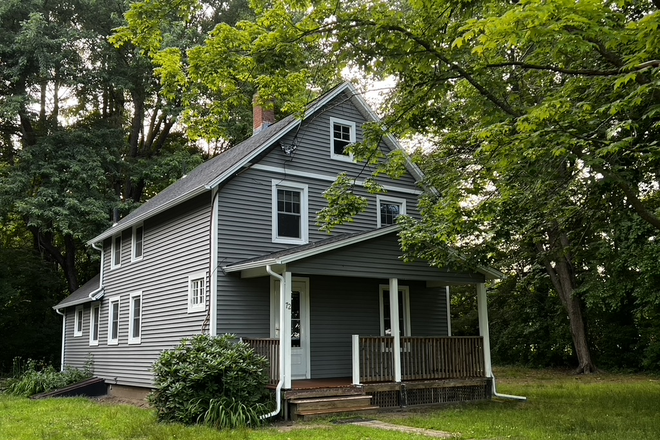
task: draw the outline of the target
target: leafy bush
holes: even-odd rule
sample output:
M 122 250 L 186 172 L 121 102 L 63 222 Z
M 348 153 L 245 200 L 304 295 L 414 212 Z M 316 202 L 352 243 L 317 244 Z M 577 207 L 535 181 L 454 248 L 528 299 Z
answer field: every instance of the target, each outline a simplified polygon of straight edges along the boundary
M 176 422 L 187 424 L 204 423 L 221 428 L 233 428 L 243 426 L 254 426 L 260 423 L 260 415 L 268 412 L 270 396 L 266 388 L 268 381 L 268 362 L 264 357 L 257 354 L 247 344 L 235 341 L 234 335 L 225 335 L 221 337 L 199 335 L 189 339 L 184 339 L 179 346 L 170 351 L 163 352 L 154 367 L 156 389 L 149 397 L 149 401 L 156 408 L 159 421 Z
M 86 363 L 85 367 L 81 370 L 71 367 L 67 367 L 62 371 L 57 371 L 51 364 L 45 365 L 42 363 L 29 359 L 25 365 L 16 376 L 7 380 L 6 385 L 6 393 L 14 395 L 28 397 L 37 394 L 52 391 L 90 378 L 93 374 L 93 365 L 91 359 Z M 19 363 L 15 362 L 15 366 Z

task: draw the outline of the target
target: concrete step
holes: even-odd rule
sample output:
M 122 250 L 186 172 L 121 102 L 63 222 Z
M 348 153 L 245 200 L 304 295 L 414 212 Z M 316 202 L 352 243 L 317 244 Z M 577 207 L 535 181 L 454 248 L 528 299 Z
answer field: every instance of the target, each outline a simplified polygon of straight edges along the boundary
M 341 396 L 317 398 L 297 399 L 289 400 L 293 412 L 297 412 L 330 409 L 335 409 L 348 410 L 352 408 L 358 408 L 370 406 L 371 396 L 367 395 L 361 395 L 349 396 Z
M 317 418 L 339 415 L 358 414 L 363 415 L 376 413 L 380 407 L 377 406 L 368 406 L 364 407 L 358 407 L 345 410 L 332 409 L 316 410 L 304 411 L 292 414 L 292 420 L 311 420 Z

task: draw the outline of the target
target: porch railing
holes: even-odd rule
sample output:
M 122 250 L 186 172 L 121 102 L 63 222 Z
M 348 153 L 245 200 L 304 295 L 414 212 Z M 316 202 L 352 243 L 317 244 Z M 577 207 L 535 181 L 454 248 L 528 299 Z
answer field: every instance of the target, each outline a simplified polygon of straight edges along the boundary
M 279 339 L 265 338 L 243 338 L 242 340 L 253 348 L 256 353 L 267 358 L 269 362 L 269 385 L 277 385 L 280 376 L 279 371 L 279 364 L 280 366 L 279 355 L 280 351 L 279 347 L 280 343 Z
M 479 337 L 401 337 L 401 380 L 408 380 L 464 378 L 485 377 L 485 370 L 483 346 L 483 339 Z M 354 381 L 357 373 L 360 383 L 394 381 L 393 354 L 393 337 L 372 337 L 354 336 L 353 354 L 354 358 Z

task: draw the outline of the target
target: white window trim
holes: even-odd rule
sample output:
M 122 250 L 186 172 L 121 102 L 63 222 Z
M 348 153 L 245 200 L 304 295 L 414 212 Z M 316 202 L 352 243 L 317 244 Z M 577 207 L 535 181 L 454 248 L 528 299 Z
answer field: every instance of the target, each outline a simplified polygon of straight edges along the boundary
M 89 346 L 99 346 L 100 332 L 101 308 L 101 305 L 98 301 L 91 304 L 90 313 L 90 325 Z M 93 332 L 95 325 L 98 329 L 97 334 L 97 339 L 94 341 L 93 337 L 94 332 Z M 98 318 L 96 320 L 94 317 L 94 312 L 95 308 L 99 310 Z
M 295 182 L 291 182 L 273 179 L 272 182 L 272 243 L 300 244 L 308 244 L 308 185 Z M 278 236 L 278 204 L 277 193 L 279 189 L 301 191 L 301 238 L 281 237 Z
M 402 336 L 411 336 L 410 306 L 409 291 L 409 286 L 398 286 L 399 291 L 403 291 L 403 296 L 404 310 L 399 310 L 399 316 L 403 316 L 404 328 L 399 330 L 403 330 Z M 380 318 L 380 332 L 381 336 L 385 336 L 384 321 L 384 309 L 383 294 L 387 291 L 389 295 L 389 285 L 382 284 L 384 285 L 379 285 L 379 296 Z
M 75 307 L 74 318 L 74 337 L 78 337 L 83 335 L 84 321 L 84 315 L 83 306 L 82 305 Z
M 381 217 L 380 206 L 383 201 L 385 203 L 398 204 L 401 206 L 400 215 L 406 215 L 406 199 L 387 196 L 377 195 L 376 198 L 376 208 L 377 224 L 377 228 L 381 228 L 383 226 L 381 222 Z
M 145 229 L 143 223 L 139 223 L 141 224 L 134 225 L 132 229 L 131 252 L 131 261 L 134 262 L 142 260 L 144 256 L 144 251 Z M 136 256 L 136 231 L 138 228 L 142 228 L 142 253 L 140 256 Z
M 354 162 L 354 158 L 352 154 L 346 155 L 339 154 L 335 154 L 334 149 L 334 124 L 336 123 L 349 126 L 351 127 L 350 137 L 350 141 L 348 146 L 353 145 L 356 141 L 356 124 L 355 122 L 332 117 L 331 116 L 329 125 L 330 131 L 330 155 L 331 159 L 343 161 L 348 162 Z
M 207 275 L 206 272 L 197 272 L 199 273 L 192 274 L 188 276 L 188 290 L 187 301 L 188 313 L 197 312 L 206 310 L 206 301 L 208 293 L 207 278 L 206 280 Z M 204 284 L 204 298 L 201 304 L 192 305 L 192 301 L 193 297 L 192 286 L 192 280 L 202 279 Z
M 142 316 L 143 306 L 142 295 L 142 291 L 138 291 L 130 294 L 129 298 L 129 323 L 128 344 L 140 344 L 141 342 L 142 330 L 141 332 L 142 324 Z M 139 314 L 140 312 L 139 321 L 140 329 L 138 337 L 133 337 L 134 323 L 134 298 L 140 297 L 140 307 Z
M 115 296 L 108 299 L 109 308 L 108 309 L 108 330 L 107 345 L 118 345 L 119 341 L 120 320 L 121 308 L 121 300 L 120 296 Z M 117 335 L 117 339 L 112 339 L 112 314 L 113 306 L 112 308 L 113 303 L 117 303 L 118 313 Z
M 113 269 L 121 267 L 121 248 L 123 243 L 123 239 L 121 235 L 122 234 L 118 234 L 113 236 L 111 242 L 111 259 L 110 263 L 111 269 Z M 119 249 L 115 249 L 115 244 L 116 240 L 119 236 L 120 242 Z M 115 257 L 117 252 L 119 252 L 119 264 L 115 264 Z

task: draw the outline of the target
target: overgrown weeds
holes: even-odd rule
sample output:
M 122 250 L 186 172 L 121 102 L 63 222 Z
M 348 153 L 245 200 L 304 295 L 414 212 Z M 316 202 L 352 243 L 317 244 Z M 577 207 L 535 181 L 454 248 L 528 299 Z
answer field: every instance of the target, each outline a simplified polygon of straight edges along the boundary
M 87 361 L 86 365 L 82 370 L 71 367 L 65 367 L 63 371 L 58 371 L 50 364 L 45 364 L 41 362 L 29 359 L 25 363 L 16 360 L 14 361 L 13 376 L 5 382 L 5 392 L 12 395 L 27 397 L 65 387 L 92 377 L 93 373 L 93 363 L 91 359 Z

